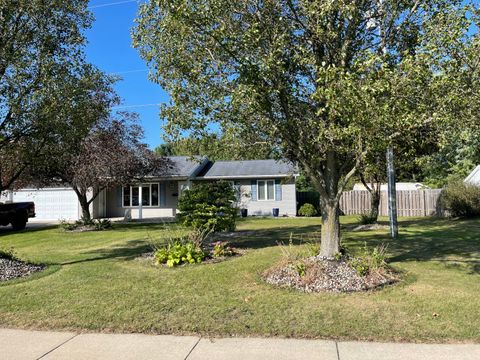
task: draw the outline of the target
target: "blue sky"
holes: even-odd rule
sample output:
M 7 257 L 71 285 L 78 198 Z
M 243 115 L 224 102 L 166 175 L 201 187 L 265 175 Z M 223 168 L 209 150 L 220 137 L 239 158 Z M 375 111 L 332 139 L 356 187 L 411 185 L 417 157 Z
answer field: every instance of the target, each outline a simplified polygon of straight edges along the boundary
M 150 104 L 156 104 L 168 101 L 168 95 L 162 90 L 160 86 L 151 82 L 147 78 L 147 67 L 136 50 L 132 48 L 130 33 L 138 8 L 137 1 L 115 0 L 90 0 L 89 6 L 95 17 L 93 27 L 86 32 L 88 43 L 86 50 L 87 59 L 105 72 L 119 74 L 123 79 L 116 86 L 116 90 L 122 99 L 125 109 L 136 112 L 140 115 L 140 120 L 145 132 L 145 141 L 153 148 L 162 142 L 161 137 L 161 124 L 158 106 L 150 106 Z

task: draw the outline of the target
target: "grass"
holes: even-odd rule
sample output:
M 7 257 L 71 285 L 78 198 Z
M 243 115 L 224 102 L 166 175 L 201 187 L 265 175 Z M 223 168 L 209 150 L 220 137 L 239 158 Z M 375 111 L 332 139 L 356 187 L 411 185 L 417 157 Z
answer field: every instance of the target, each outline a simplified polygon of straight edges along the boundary
M 344 244 L 353 251 L 364 246 L 365 241 L 370 246 L 387 243 L 391 263 L 406 274 L 402 284 L 372 292 L 349 294 L 305 294 L 273 287 L 263 282 L 259 274 L 280 260 L 282 254 L 276 242 L 288 242 L 291 233 L 300 251 L 304 245 L 298 244 L 300 238 L 318 238 L 319 218 L 275 219 L 249 219 L 239 222 L 237 246 L 250 248 L 246 255 L 215 264 L 186 266 L 173 269 L 159 268 L 134 258 L 148 248 L 149 238 L 155 237 L 159 242 L 170 235 L 175 225 L 152 224 L 118 225 L 112 231 L 69 234 L 55 228 L 16 233 L 0 232 L 0 248 L 15 247 L 16 255 L 25 260 L 53 264 L 46 273 L 27 280 L 8 282 L 0 285 L 0 327 L 13 327 L 43 329 L 176 334 L 198 334 L 220 336 L 274 336 L 308 338 L 329 338 L 386 341 L 445 342 L 480 342 L 480 220 L 454 221 L 442 219 L 401 219 L 401 237 L 395 241 L 389 240 L 386 231 L 350 232 L 356 219 L 352 217 L 343 217 Z

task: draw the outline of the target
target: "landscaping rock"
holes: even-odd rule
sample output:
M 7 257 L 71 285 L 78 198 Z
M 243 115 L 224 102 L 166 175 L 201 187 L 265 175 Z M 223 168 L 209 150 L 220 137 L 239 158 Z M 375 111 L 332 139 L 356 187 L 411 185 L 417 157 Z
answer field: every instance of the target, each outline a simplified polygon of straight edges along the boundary
M 17 260 L 12 259 L 0 258 L 0 281 L 5 281 L 30 275 L 33 273 L 38 272 L 44 270 L 45 266 L 43 265 L 36 265 L 30 264 Z
M 389 226 L 388 225 L 376 224 L 366 224 L 364 225 L 359 225 L 352 229 L 352 231 L 361 231 L 380 230 L 388 230 L 389 228 Z
M 398 275 L 392 271 L 385 269 L 380 269 L 365 276 L 360 276 L 355 269 L 352 268 L 348 261 L 344 258 L 339 261 L 324 259 L 320 257 L 310 257 L 300 262 L 283 264 L 266 271 L 263 276 L 266 282 L 276 286 L 293 288 L 307 293 L 318 292 L 350 292 L 370 290 L 381 286 L 394 283 L 399 280 Z M 301 267 L 305 274 L 300 274 L 299 268 L 298 264 L 303 264 Z

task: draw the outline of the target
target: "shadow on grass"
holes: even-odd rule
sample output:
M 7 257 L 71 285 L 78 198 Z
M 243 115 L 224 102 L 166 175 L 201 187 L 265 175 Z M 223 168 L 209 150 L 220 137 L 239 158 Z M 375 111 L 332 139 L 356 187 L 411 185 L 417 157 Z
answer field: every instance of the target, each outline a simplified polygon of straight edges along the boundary
M 343 242 L 351 251 L 363 247 L 365 242 L 370 248 L 384 243 L 388 246 L 387 250 L 390 256 L 389 261 L 393 262 L 414 261 L 438 261 L 451 268 L 465 269 L 472 274 L 480 274 L 480 220 L 456 220 L 432 217 L 428 218 L 404 219 L 400 222 L 400 237 L 394 240 L 389 238 L 387 230 L 359 232 L 350 232 L 356 225 L 348 224 L 342 225 Z M 305 241 L 320 240 L 319 226 L 298 224 L 287 227 L 267 228 L 256 230 L 241 230 L 229 241 L 236 247 L 254 249 L 275 246 L 280 242 L 287 243 L 292 233 L 293 244 L 297 245 Z M 388 222 L 382 221 L 381 225 L 388 225 Z
M 420 219 L 404 220 L 400 222 L 400 235 L 398 239 L 390 239 L 387 234 L 375 232 L 358 237 L 353 232 L 348 234 L 345 242 L 348 247 L 360 247 L 366 242 L 368 246 L 375 246 L 383 243 L 388 245 L 388 253 L 392 256 L 388 259 L 392 262 L 413 261 L 438 261 L 451 268 L 467 269 L 469 273 L 480 274 L 480 220 L 457 220 L 437 218 Z
M 251 230 L 240 230 L 235 232 L 235 237 L 232 239 L 226 239 L 234 246 L 240 248 L 245 248 L 256 249 L 274 246 L 276 246 L 280 243 L 288 243 L 291 236 L 293 245 L 298 245 L 307 240 L 320 240 L 319 227 L 318 225 L 311 226 L 298 226 Z M 220 234 L 218 238 L 222 238 Z
M 10 225 L 8 226 L 0 226 L 0 236 L 6 235 L 10 235 L 26 233 L 33 233 L 35 232 L 49 230 L 58 228 L 58 225 L 49 225 L 27 224 L 27 225 L 26 229 L 22 230 L 14 230 Z
M 74 264 L 91 262 L 96 261 L 110 259 L 114 259 L 131 260 L 151 250 L 151 245 L 145 242 L 145 240 L 131 240 L 121 246 L 116 246 L 85 252 L 83 254 L 93 256 L 82 259 L 72 261 L 62 262 L 61 265 L 70 265 Z

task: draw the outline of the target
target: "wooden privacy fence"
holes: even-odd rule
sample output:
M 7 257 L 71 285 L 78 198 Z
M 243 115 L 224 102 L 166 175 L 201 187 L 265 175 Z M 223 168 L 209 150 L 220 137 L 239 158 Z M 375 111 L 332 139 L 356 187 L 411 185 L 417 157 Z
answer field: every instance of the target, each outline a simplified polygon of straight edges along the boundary
M 442 215 L 443 213 L 439 200 L 442 189 L 427 189 L 425 190 L 401 190 L 397 191 L 397 210 L 398 216 L 410 217 L 421 216 L 427 216 Z M 370 202 L 371 196 L 369 192 L 365 190 L 355 190 L 343 193 L 340 202 L 340 208 L 345 215 L 351 215 L 367 213 L 370 211 Z M 382 191 L 379 210 L 381 216 L 388 216 L 388 197 L 386 191 Z

